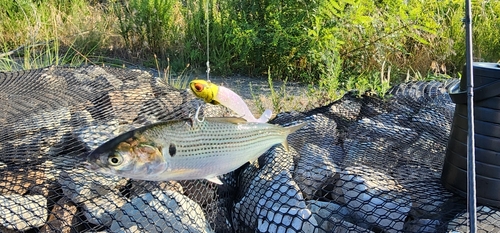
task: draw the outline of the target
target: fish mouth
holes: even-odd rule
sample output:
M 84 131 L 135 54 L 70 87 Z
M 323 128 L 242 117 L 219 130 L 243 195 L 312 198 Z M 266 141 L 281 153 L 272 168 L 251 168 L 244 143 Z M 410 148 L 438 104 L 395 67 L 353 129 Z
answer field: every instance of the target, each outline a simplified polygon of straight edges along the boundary
M 94 171 L 98 169 L 99 169 L 100 166 L 97 165 L 89 162 L 87 161 L 83 162 L 82 163 L 82 164 L 86 169 Z
M 87 169 L 91 171 L 98 172 L 105 172 L 109 169 L 99 164 L 99 162 L 95 163 L 95 162 L 84 161 L 86 162 L 82 162 L 82 165 Z
M 83 162 L 84 167 L 89 170 L 89 171 L 106 175 L 115 175 L 112 171 L 112 170 L 106 167 L 101 166 L 98 164 L 87 162 Z

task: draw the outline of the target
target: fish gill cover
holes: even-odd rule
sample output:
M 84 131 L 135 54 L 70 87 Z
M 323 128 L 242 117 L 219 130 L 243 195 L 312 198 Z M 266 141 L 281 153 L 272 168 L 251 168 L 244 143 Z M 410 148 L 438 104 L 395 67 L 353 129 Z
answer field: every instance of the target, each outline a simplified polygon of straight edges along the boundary
M 291 149 L 287 151 L 280 145 L 274 146 L 257 160 L 221 177 L 223 186 L 202 180 L 152 182 L 105 175 L 88 171 L 81 163 L 91 151 L 108 140 L 124 132 L 156 122 L 189 117 L 201 105 L 201 113 L 207 117 L 229 117 L 233 113 L 219 105 L 205 104 L 185 90 L 178 90 L 163 84 L 145 71 L 94 66 L 76 68 L 54 67 L 0 74 L 0 206 L 0 232 L 288 232 L 322 233 L 327 232 L 463 232 L 468 230 L 465 200 L 445 190 L 439 181 L 454 110 L 454 106 L 447 93 L 447 88 L 459 80 L 406 83 L 393 88 L 387 101 L 371 97 L 356 98 L 348 94 L 335 103 L 306 112 L 281 113 L 269 123 L 285 125 L 308 121 L 307 125 L 287 138 Z M 478 206 L 479 230 L 493 232 L 500 223 L 500 211 L 494 207 Z

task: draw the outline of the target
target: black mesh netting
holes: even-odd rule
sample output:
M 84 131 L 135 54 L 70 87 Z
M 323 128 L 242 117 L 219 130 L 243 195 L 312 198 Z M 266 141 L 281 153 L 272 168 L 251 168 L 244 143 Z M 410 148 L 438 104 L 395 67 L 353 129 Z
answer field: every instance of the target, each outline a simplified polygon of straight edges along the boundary
M 333 104 L 302 113 L 295 112 L 279 114 L 271 123 L 286 125 L 301 121 L 309 122 L 304 128 L 289 136 L 290 149 L 287 153 L 281 145 L 273 147 L 256 161 L 220 178 L 224 184 L 220 186 L 204 180 L 155 182 L 134 180 L 91 173 L 80 164 L 92 149 L 123 132 L 155 122 L 188 117 L 201 105 L 204 116 L 231 116 L 231 112 L 220 106 L 206 105 L 185 90 L 178 90 L 167 86 L 144 71 L 94 66 L 77 68 L 51 68 L 0 74 L 0 231 L 53 232 L 327 232 L 467 232 L 466 201 L 444 189 L 440 181 L 441 171 L 455 107 L 447 93 L 447 88 L 459 81 L 435 82 L 417 82 L 400 85 L 392 89 L 385 100 L 372 97 L 358 98 L 348 94 Z M 500 223 L 500 212 L 492 207 L 478 206 L 479 230 L 492 233 Z

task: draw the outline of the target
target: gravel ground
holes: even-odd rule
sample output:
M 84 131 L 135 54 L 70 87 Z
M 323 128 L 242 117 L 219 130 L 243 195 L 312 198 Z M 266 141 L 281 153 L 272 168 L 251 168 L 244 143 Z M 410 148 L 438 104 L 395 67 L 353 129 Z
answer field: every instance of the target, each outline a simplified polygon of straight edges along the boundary
M 280 101 L 274 105 L 269 83 L 267 77 L 252 77 L 237 75 L 227 77 L 215 76 L 210 75 L 210 81 L 220 86 L 224 86 L 232 90 L 243 98 L 256 118 L 259 118 L 262 112 L 266 109 L 271 109 L 273 113 L 273 117 L 280 112 L 284 112 L 297 111 L 301 112 L 313 109 L 328 104 L 327 98 L 318 94 L 312 95 L 309 87 L 305 84 L 297 82 L 285 82 L 277 80 L 273 80 L 273 85 L 276 95 L 275 101 Z M 202 79 L 206 80 L 206 73 L 199 73 L 190 75 L 181 75 L 181 82 L 187 88 L 190 81 L 194 79 Z M 157 77 L 164 77 L 163 74 L 159 75 L 157 70 L 131 66 L 132 69 L 140 69 L 148 72 Z

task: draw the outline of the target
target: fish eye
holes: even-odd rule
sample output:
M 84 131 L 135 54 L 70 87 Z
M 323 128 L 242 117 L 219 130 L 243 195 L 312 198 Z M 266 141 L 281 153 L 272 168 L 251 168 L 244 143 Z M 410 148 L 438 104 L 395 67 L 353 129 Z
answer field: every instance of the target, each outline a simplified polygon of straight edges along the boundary
M 121 155 L 117 154 L 113 154 L 108 157 L 108 163 L 113 166 L 117 166 L 121 164 L 122 164 L 123 160 L 123 157 Z
M 204 85 L 199 83 L 195 83 L 194 85 L 195 89 L 199 92 L 203 91 L 204 87 Z

